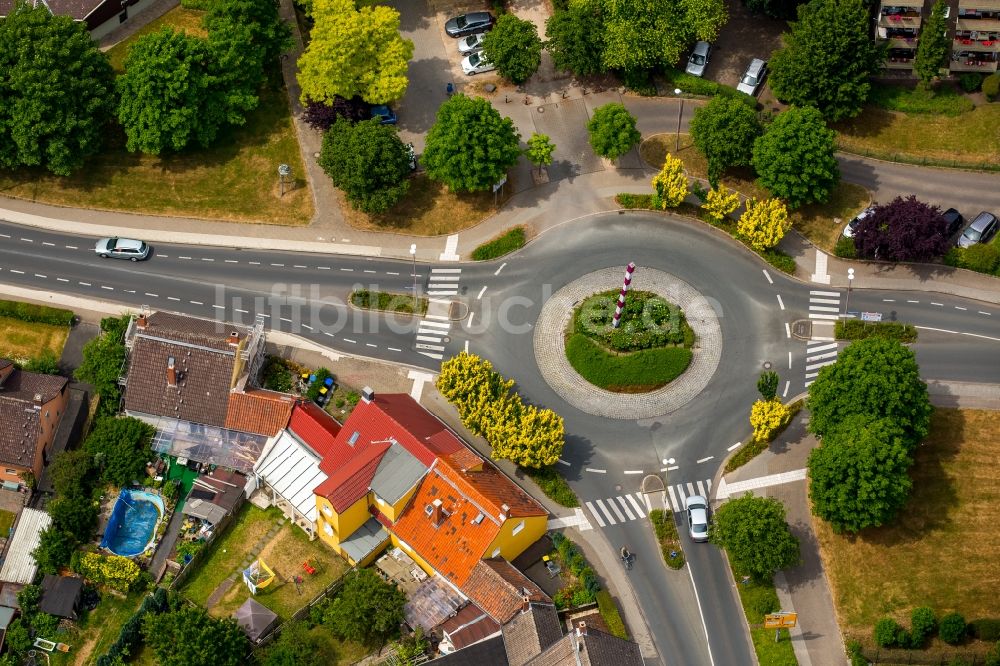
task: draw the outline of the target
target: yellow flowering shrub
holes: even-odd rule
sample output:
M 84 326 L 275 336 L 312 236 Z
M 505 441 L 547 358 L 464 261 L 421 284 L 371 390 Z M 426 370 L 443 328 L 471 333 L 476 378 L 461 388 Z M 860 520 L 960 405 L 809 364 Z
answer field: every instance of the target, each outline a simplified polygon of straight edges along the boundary
M 738 208 L 740 200 L 740 195 L 736 192 L 731 192 L 725 185 L 720 183 L 718 188 L 710 189 L 701 208 L 706 215 L 717 224 L 721 222 Z
M 778 429 L 786 424 L 790 415 L 790 409 L 776 399 L 770 400 L 757 400 L 751 408 L 750 423 L 753 429 L 753 437 L 755 441 L 760 442 L 770 441 Z
M 683 164 L 681 160 L 667 153 L 662 170 L 652 179 L 652 186 L 655 192 L 654 201 L 659 204 L 653 206 L 662 209 L 675 208 L 683 202 L 689 191 L 689 183 L 683 172 Z
M 79 573 L 85 578 L 94 582 L 107 585 L 123 592 L 127 592 L 131 586 L 138 578 L 141 572 L 140 567 L 131 559 L 117 555 L 103 556 L 97 553 L 85 552 L 79 557 Z
M 738 221 L 737 233 L 743 239 L 756 251 L 763 252 L 775 247 L 780 241 L 791 225 L 785 204 L 778 199 L 768 199 L 760 201 L 753 199 L 746 201 L 746 209 Z

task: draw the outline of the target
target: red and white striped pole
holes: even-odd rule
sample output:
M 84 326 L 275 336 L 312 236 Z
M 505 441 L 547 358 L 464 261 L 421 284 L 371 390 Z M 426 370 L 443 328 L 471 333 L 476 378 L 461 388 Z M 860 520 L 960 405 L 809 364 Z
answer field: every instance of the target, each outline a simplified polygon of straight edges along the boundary
M 625 276 L 623 286 L 620 292 L 613 321 L 613 328 L 618 328 L 620 325 L 620 320 L 623 308 L 624 308 L 626 295 L 632 280 L 632 275 L 636 267 L 634 262 L 630 262 L 626 268 Z

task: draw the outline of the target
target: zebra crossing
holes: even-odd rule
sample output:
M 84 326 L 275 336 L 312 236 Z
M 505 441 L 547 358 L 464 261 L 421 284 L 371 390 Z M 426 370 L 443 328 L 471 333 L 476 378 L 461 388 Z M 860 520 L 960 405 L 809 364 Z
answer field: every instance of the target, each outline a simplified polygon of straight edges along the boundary
M 448 315 L 451 302 L 449 298 L 458 294 L 461 268 L 432 268 L 428 282 L 427 293 L 430 302 L 427 314 L 419 321 L 414 348 L 420 354 L 435 360 L 442 360 L 452 323 Z
M 646 495 L 640 492 L 630 493 L 584 502 L 587 511 L 600 528 L 646 518 L 652 508 L 651 503 Z M 668 486 L 664 501 L 674 513 L 684 511 L 684 500 L 691 495 L 701 495 L 707 499 L 711 496 L 712 479 L 701 481 L 675 484 Z
M 834 291 L 810 290 L 809 307 L 809 318 L 816 320 L 828 320 L 835 321 L 839 318 L 840 308 L 840 292 Z
M 447 316 L 428 314 L 419 322 L 414 349 L 419 353 L 432 359 L 439 360 L 443 359 L 443 354 L 451 326 L 451 322 Z
M 837 356 L 839 352 L 839 346 L 837 342 L 833 341 L 807 341 L 805 385 L 806 387 L 810 386 L 818 375 L 821 368 L 825 366 L 831 365 L 837 360 Z
M 439 297 L 454 296 L 458 294 L 458 285 L 460 278 L 461 268 L 432 268 L 429 278 L 427 296 L 441 298 Z

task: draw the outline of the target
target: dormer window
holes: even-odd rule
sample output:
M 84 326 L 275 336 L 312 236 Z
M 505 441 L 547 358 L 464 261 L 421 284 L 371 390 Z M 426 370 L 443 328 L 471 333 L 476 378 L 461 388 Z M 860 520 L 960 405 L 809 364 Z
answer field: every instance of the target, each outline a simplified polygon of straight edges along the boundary
M 350 437 L 348 440 L 348 444 L 353 447 L 357 441 L 360 435 L 359 431 L 355 431 Z

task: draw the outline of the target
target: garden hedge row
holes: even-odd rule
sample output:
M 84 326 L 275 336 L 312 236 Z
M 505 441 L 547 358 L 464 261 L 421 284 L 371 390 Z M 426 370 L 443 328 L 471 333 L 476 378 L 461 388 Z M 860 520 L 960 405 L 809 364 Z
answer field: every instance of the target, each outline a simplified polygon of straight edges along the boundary
M 141 629 L 143 619 L 147 613 L 163 613 L 167 608 L 167 589 L 159 587 L 151 594 L 146 596 L 136 612 L 125 622 L 120 631 L 117 640 L 110 647 L 107 653 L 99 657 L 96 662 L 97 666 L 112 666 L 117 658 L 134 654 L 142 639 Z
M 835 337 L 839 340 L 859 340 L 871 337 L 883 337 L 893 339 L 905 343 L 917 342 L 917 330 L 913 325 L 896 322 L 863 322 L 859 320 L 845 320 L 835 322 Z
M 47 306 L 7 300 L 0 300 L 0 317 L 5 317 L 31 323 L 40 323 L 61 326 L 70 326 L 74 319 L 74 313 L 69 310 Z

